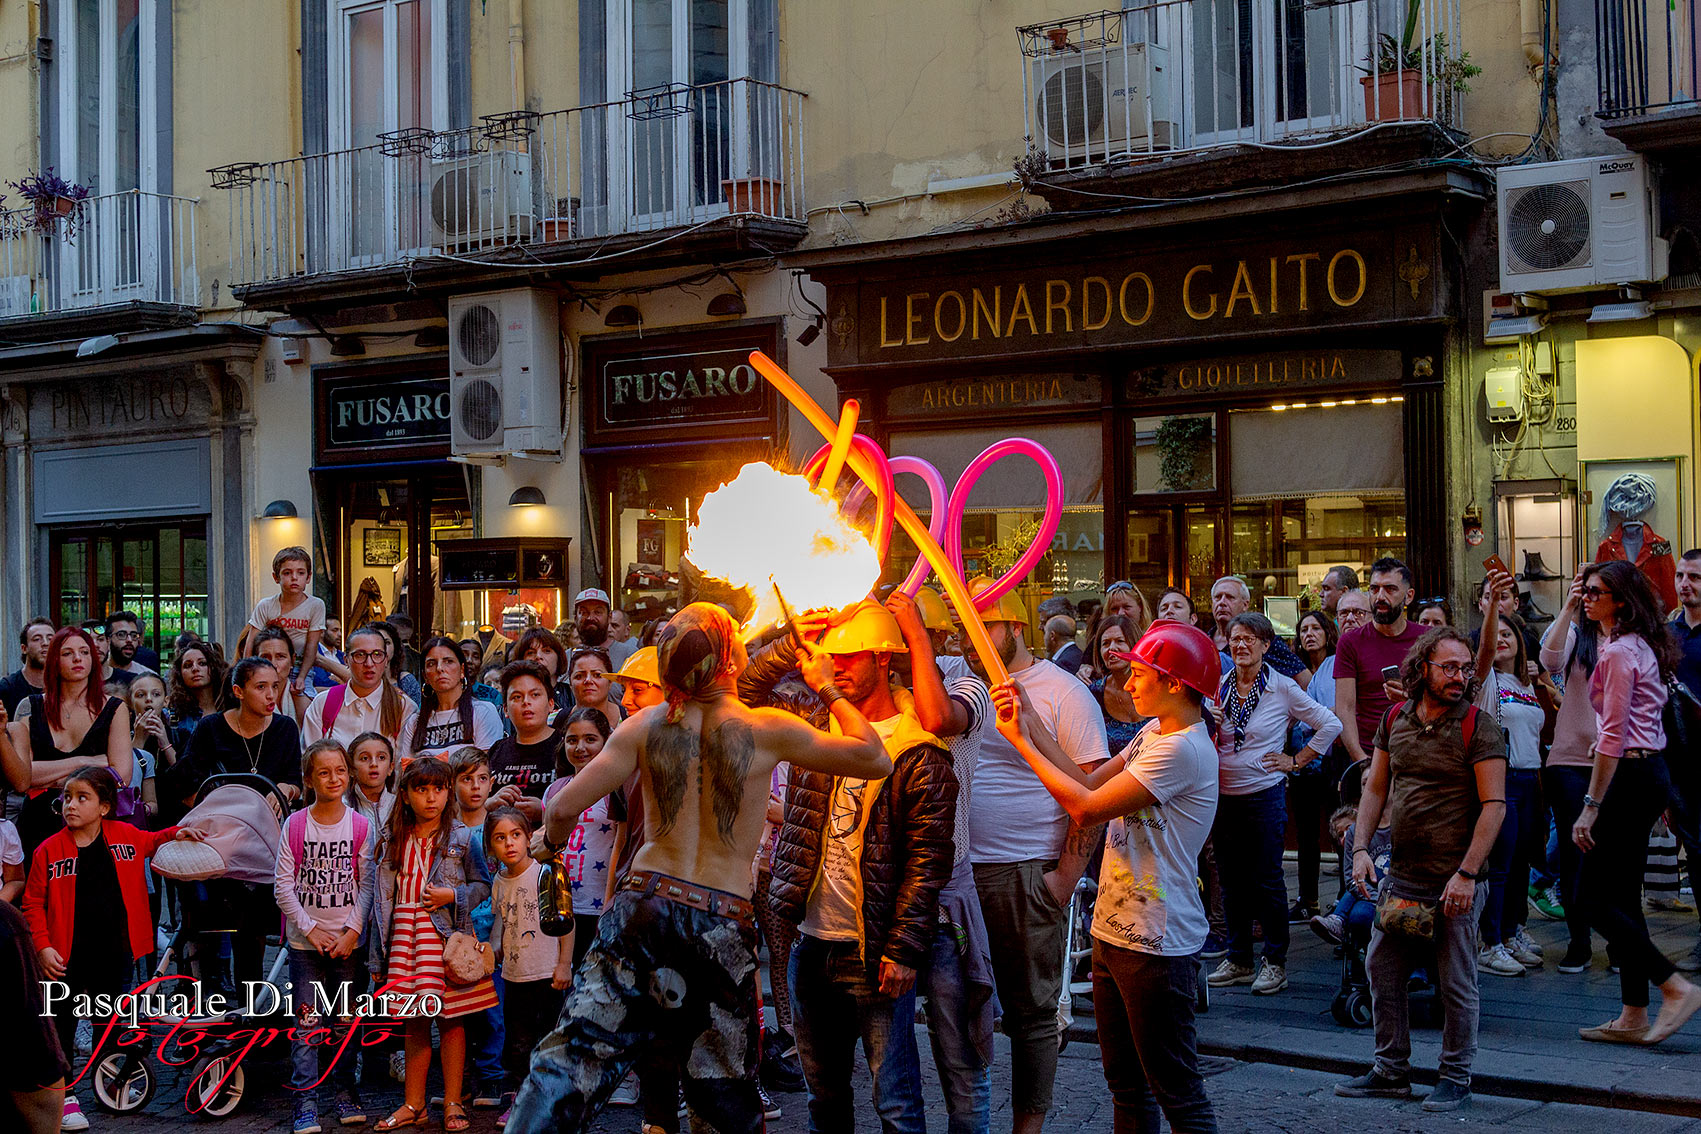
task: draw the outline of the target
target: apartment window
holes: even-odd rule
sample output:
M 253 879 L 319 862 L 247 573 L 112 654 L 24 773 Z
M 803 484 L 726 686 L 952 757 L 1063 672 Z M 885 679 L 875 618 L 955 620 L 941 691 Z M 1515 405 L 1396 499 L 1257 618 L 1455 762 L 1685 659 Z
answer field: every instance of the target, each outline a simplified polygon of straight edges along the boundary
M 1190 0 L 1188 11 L 1194 125 L 1199 142 L 1264 138 L 1336 124 L 1343 109 L 1343 91 L 1349 82 L 1357 89 L 1347 52 L 1348 22 L 1344 8 L 1311 5 L 1302 0 Z
M 91 187 L 97 194 L 155 188 L 157 157 L 152 147 L 156 117 L 155 0 L 72 0 L 59 8 L 60 176 Z

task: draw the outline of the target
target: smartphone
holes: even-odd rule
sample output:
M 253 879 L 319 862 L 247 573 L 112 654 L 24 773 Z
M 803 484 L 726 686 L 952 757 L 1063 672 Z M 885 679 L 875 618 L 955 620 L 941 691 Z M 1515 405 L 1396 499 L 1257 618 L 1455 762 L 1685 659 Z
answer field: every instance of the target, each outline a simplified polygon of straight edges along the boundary
M 1498 571 L 1511 574 L 1510 570 L 1501 558 L 1497 555 L 1492 555 L 1483 561 L 1484 569 L 1489 572 Z
M 1390 665 L 1384 667 L 1381 672 L 1381 676 L 1385 682 L 1395 681 L 1399 679 L 1401 667 L 1398 665 Z

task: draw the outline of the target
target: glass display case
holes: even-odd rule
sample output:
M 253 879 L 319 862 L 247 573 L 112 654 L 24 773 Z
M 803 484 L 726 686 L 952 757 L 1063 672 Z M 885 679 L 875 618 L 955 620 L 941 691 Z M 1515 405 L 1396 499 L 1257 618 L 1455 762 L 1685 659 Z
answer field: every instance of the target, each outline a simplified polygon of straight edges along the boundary
M 534 625 L 552 629 L 567 618 L 567 573 L 570 538 L 514 538 L 441 540 L 438 544 L 441 590 L 464 593 L 472 602 L 471 616 L 474 626 L 491 626 L 501 635 L 513 641 Z

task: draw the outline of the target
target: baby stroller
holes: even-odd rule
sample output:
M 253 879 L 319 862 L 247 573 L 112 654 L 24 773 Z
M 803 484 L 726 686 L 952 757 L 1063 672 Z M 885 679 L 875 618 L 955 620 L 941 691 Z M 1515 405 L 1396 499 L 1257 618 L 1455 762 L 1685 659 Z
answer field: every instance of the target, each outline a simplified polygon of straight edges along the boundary
M 204 842 L 171 842 L 159 848 L 152 868 L 177 886 L 183 915 L 178 929 L 158 961 L 153 978 L 167 977 L 175 960 L 181 977 L 190 975 L 189 960 L 179 960 L 194 951 L 194 941 L 253 932 L 244 914 L 253 904 L 254 887 L 264 887 L 269 898 L 279 846 L 282 815 L 287 815 L 290 803 L 269 779 L 249 772 L 210 776 L 198 791 L 195 805 L 180 823 L 206 833 Z M 181 1023 L 177 1036 L 208 1029 L 189 1065 L 185 1106 L 191 1114 L 222 1118 L 235 1110 L 245 1094 L 248 1063 L 242 1055 L 252 1038 L 223 1033 L 266 1024 L 271 1015 L 248 1016 L 246 996 L 237 996 L 230 1011 L 199 1017 L 156 1015 L 142 1036 L 127 1036 L 101 1053 L 89 1074 L 96 1101 L 103 1109 L 121 1114 L 137 1111 L 148 1104 L 157 1086 L 152 1058 L 156 1036 Z M 276 987 L 288 954 L 280 948 L 265 981 Z M 181 981 L 156 986 L 161 993 L 180 992 L 186 987 Z M 274 815 L 268 796 L 280 806 Z

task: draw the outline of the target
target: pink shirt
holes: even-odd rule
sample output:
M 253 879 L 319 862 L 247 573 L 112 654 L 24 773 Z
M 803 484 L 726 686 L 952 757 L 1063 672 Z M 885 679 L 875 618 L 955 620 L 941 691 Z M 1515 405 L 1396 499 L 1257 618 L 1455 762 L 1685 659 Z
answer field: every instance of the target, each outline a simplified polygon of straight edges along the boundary
M 1563 698 L 1554 725 L 1554 734 L 1547 761 L 1548 766 L 1591 767 L 1598 730 L 1596 714 L 1584 694 L 1588 680 L 1580 665 L 1571 665 L 1569 660 L 1575 640 L 1575 624 L 1567 624 L 1565 636 L 1555 635 L 1554 623 L 1543 637 L 1540 654 L 1541 665 L 1553 675 L 1562 679 L 1568 695 Z
M 1602 755 L 1619 759 L 1627 748 L 1662 750 L 1666 743 L 1661 716 L 1669 693 L 1660 675 L 1658 661 L 1652 649 L 1638 634 L 1627 634 L 1602 645 L 1589 687 L 1590 701 L 1597 715 L 1599 734 L 1595 750 Z

